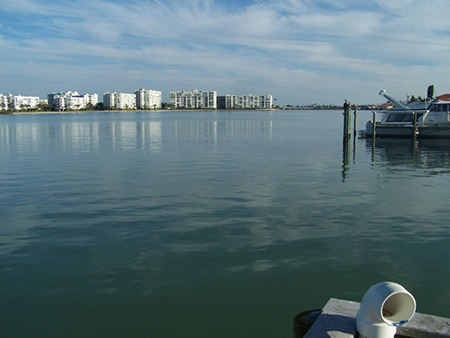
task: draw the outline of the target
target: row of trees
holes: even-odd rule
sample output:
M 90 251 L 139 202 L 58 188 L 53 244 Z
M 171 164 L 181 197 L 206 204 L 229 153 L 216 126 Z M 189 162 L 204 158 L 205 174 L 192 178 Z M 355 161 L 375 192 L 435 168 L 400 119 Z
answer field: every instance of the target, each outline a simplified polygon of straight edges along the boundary
M 416 98 L 414 95 L 409 99 L 407 103 L 418 102 L 423 102 L 426 100 L 433 100 L 434 98 L 434 85 L 430 85 L 427 90 L 427 95 L 426 99 L 420 96 Z

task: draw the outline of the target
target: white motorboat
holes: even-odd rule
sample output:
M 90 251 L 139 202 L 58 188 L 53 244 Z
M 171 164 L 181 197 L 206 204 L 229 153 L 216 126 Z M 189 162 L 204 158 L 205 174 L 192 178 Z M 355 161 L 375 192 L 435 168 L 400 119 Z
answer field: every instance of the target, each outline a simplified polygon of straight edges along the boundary
M 381 121 L 376 121 L 375 128 L 372 121 L 367 121 L 365 130 L 359 132 L 362 137 L 373 137 L 374 130 L 376 137 L 412 137 L 415 135 L 422 138 L 450 138 L 450 101 L 443 99 L 444 95 L 436 98 L 423 101 L 418 101 L 407 104 L 405 104 L 391 97 L 383 89 L 379 94 L 389 100 L 395 107 L 382 111 L 376 114 L 382 114 Z

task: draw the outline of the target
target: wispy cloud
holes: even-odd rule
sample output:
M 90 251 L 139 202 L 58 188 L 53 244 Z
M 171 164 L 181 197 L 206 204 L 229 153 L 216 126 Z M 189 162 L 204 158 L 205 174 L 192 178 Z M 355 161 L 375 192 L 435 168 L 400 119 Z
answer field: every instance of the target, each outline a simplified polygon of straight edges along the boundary
M 8 81 L 0 81 L 0 91 L 44 96 L 51 91 L 68 89 L 101 93 L 112 90 L 131 91 L 138 87 L 143 87 L 163 90 L 164 99 L 168 100 L 168 91 L 197 88 L 218 90 L 219 94 L 232 93 L 272 93 L 281 104 L 323 103 L 340 102 L 344 97 L 356 102 L 380 101 L 376 94 L 379 89 L 386 88 L 394 95 L 404 97 L 407 93 L 421 95 L 429 84 L 434 83 L 438 92 L 450 91 L 446 75 L 450 69 L 447 59 L 450 47 L 450 22 L 447 17 L 450 9 L 450 2 L 436 0 L 424 1 L 412 0 L 404 1 L 380 0 L 367 3 L 354 0 L 333 1 L 291 0 L 226 1 L 200 0 L 136 0 L 122 1 L 92 0 L 88 1 L 4 0 L 0 12 L 0 64 Z

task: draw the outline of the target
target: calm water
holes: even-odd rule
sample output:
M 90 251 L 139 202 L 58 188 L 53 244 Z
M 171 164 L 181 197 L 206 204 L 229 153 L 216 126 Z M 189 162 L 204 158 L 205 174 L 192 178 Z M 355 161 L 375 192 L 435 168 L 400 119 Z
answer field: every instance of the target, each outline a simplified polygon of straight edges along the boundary
M 416 297 L 419 312 L 450 317 L 450 221 L 450 141 L 423 141 L 415 145 L 409 140 L 379 141 L 373 150 L 371 140 L 358 140 L 342 147 L 342 114 L 338 111 L 309 112 L 162 112 L 26 115 L 0 116 L 0 337 L 292 337 L 292 318 L 299 312 L 322 307 L 330 297 L 359 301 L 370 286 L 381 281 L 390 280 L 402 284 Z M 369 117 L 369 113 L 359 113 L 360 128 Z

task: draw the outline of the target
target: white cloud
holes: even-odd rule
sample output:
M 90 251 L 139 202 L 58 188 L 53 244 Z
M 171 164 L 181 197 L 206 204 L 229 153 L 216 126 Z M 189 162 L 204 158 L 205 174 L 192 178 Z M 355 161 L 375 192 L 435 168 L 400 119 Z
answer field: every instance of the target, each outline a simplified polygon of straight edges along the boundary
M 3 53 L 0 59 L 0 66 L 17 79 L 1 86 L 0 91 L 12 91 L 17 89 L 5 87 L 15 83 L 22 93 L 42 95 L 43 86 L 31 87 L 40 76 L 53 83 L 62 83 L 61 78 L 82 86 L 84 79 L 89 79 L 89 87 L 98 92 L 116 89 L 110 84 L 128 83 L 131 91 L 146 81 L 168 90 L 189 89 L 202 85 L 204 89 L 218 89 L 221 93 L 268 92 L 279 98 L 278 103 L 323 103 L 338 102 L 351 94 L 355 95 L 354 101 L 380 100 L 376 94 L 378 89 L 385 88 L 394 94 L 421 94 L 429 84 L 434 83 L 438 93 L 450 90 L 445 75 L 449 69 L 447 58 L 450 46 L 450 23 L 447 18 L 450 3 L 436 0 L 426 2 L 415 0 L 404 1 L 380 0 L 367 4 L 355 0 L 331 1 L 293 0 L 256 1 L 251 5 L 232 8 L 231 3 L 211 0 L 130 1 L 125 3 L 102 0 L 47 2 L 43 0 L 5 0 L 1 11 L 0 43 Z

